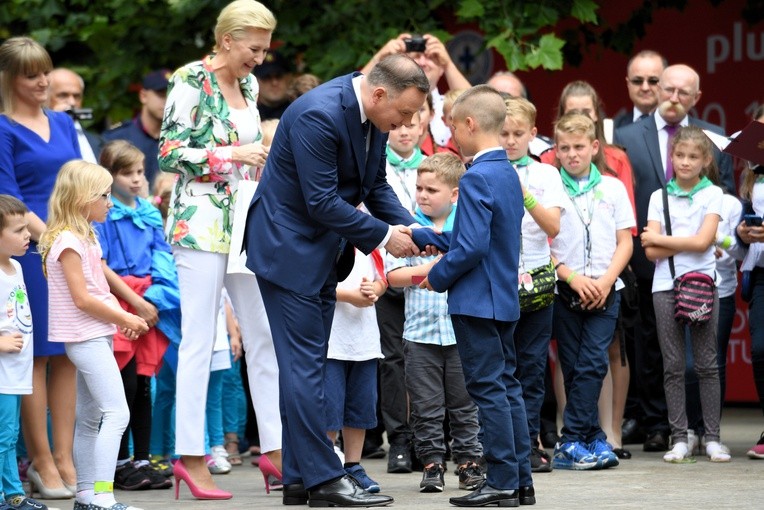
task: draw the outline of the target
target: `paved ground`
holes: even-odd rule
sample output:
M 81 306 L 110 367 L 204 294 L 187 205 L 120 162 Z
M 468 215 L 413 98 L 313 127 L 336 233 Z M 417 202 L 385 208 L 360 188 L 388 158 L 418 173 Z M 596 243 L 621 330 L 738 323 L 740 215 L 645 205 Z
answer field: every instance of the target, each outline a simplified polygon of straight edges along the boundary
M 652 508 L 679 509 L 764 508 L 764 461 L 749 460 L 744 454 L 758 438 L 764 428 L 764 419 L 757 409 L 725 409 L 722 425 L 722 441 L 731 448 L 733 459 L 730 464 L 713 464 L 700 456 L 695 464 L 681 465 L 665 464 L 661 459 L 662 454 L 642 452 L 636 445 L 632 448 L 633 458 L 613 469 L 591 472 L 556 471 L 537 475 L 534 480 L 538 501 L 535 508 L 595 509 Z M 215 477 L 221 488 L 234 492 L 234 499 L 223 502 L 194 500 L 184 483 L 181 487 L 180 501 L 174 500 L 174 489 L 161 491 L 117 492 L 117 500 L 147 510 L 183 509 L 232 510 L 281 507 L 281 492 L 266 494 L 260 472 L 245 460 L 245 465 L 234 468 L 230 474 Z M 386 460 L 366 460 L 364 464 L 371 477 L 379 482 L 384 493 L 395 498 L 394 508 L 425 510 L 449 508 L 448 497 L 467 493 L 458 489 L 456 476 L 447 475 L 445 492 L 441 494 L 420 494 L 417 489 L 422 474 L 386 474 Z M 51 508 L 72 509 L 70 501 L 47 501 Z

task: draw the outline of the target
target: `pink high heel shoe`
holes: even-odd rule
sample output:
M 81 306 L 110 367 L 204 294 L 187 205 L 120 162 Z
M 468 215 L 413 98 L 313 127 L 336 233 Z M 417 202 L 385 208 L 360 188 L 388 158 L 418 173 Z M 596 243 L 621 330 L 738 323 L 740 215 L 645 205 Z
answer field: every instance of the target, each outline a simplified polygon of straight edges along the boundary
M 191 478 L 181 458 L 175 464 L 173 470 L 173 475 L 175 479 L 175 500 L 179 499 L 179 495 L 180 481 L 183 480 L 187 485 L 191 493 L 196 499 L 205 500 L 223 500 L 232 498 L 232 493 L 219 489 L 203 489 L 197 486 Z
M 277 488 L 282 486 L 282 474 L 279 470 L 266 455 L 261 455 L 259 461 L 259 468 L 263 476 L 265 485 L 266 493 L 270 493 L 271 488 Z

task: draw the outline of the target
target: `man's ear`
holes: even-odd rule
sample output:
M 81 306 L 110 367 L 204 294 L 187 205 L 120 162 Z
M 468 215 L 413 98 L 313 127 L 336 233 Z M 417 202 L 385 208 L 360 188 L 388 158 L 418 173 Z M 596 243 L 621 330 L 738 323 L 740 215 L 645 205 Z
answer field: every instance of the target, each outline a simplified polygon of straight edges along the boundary
M 372 90 L 371 97 L 372 103 L 376 105 L 377 104 L 385 97 L 387 93 L 385 88 L 383 87 L 376 87 Z

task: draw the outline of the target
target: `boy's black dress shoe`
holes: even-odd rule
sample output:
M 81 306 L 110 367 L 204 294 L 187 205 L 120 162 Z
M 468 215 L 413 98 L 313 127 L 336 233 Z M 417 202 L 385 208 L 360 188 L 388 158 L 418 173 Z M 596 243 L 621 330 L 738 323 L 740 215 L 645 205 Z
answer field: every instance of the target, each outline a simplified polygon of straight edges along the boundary
M 653 433 L 649 434 L 643 445 L 643 451 L 648 452 L 662 452 L 668 450 L 668 440 L 666 436 L 663 432 L 658 431 Z
M 527 486 L 523 487 L 520 487 L 519 492 L 519 499 L 520 505 L 534 505 L 536 502 L 535 495 L 535 491 L 533 486 Z
M 310 490 L 308 502 L 309 507 L 328 507 L 332 506 L 349 507 L 371 507 L 386 506 L 394 502 L 393 497 L 370 493 L 365 490 L 351 477 L 346 475 L 330 483 L 321 486 L 315 489 Z
M 306 505 L 308 502 L 308 492 L 302 483 L 296 483 L 292 484 L 283 484 L 283 505 Z
M 491 505 L 495 504 L 501 507 L 518 507 L 520 503 L 519 494 L 519 490 L 506 490 L 496 489 L 490 486 L 485 482 L 481 487 L 466 496 L 449 498 L 449 502 L 453 505 L 461 507 L 478 507 Z

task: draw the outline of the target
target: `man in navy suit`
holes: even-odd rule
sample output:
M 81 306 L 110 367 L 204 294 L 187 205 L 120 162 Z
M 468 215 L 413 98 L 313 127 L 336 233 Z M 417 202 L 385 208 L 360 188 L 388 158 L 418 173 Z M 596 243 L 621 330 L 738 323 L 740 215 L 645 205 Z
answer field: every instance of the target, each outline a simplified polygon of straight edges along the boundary
M 336 298 L 337 262 L 348 243 L 367 254 L 379 246 L 398 257 L 419 255 L 411 237 L 412 216 L 403 207 L 386 181 L 384 152 L 387 132 L 400 125 L 409 123 L 424 101 L 430 86 L 426 75 L 410 57 L 398 54 L 383 59 L 365 76 L 358 73 L 336 78 L 303 95 L 287 108 L 280 121 L 259 186 L 248 211 L 246 240 L 247 266 L 256 274 L 271 327 L 279 368 L 280 398 L 283 429 L 283 474 L 285 504 L 303 504 L 307 495 L 309 506 L 380 506 L 392 503 L 391 497 L 368 493 L 346 474 L 326 434 L 324 414 L 324 366 Z M 362 201 L 371 214 L 364 214 L 356 208 Z
M 651 194 L 667 184 L 666 164 L 668 156 L 667 146 L 671 129 L 679 126 L 694 125 L 724 135 L 721 128 L 689 116 L 688 112 L 697 103 L 701 96 L 699 76 L 690 66 L 680 64 L 667 67 L 662 74 L 659 83 L 659 103 L 656 111 L 641 121 L 616 130 L 614 142 L 626 150 L 633 168 L 635 181 L 635 196 L 638 228 L 640 232 L 646 227 L 648 206 Z M 657 334 L 652 298 L 652 283 L 655 266 L 645 256 L 639 237 L 635 237 L 631 266 L 637 277 L 641 320 L 639 338 L 635 347 L 637 378 L 642 393 L 643 423 L 647 436 L 644 446 L 644 451 L 665 451 L 668 446 L 667 438 L 669 430 L 663 382 L 663 365 Z M 720 152 L 714 145 L 714 158 L 720 170 L 721 184 L 729 190 L 734 191 L 733 165 L 730 156 Z
M 662 72 L 668 64 L 665 58 L 657 52 L 650 50 L 643 50 L 632 57 L 627 64 L 627 72 L 626 81 L 628 93 L 633 105 L 632 111 L 625 112 L 614 118 L 614 128 L 620 128 L 643 119 L 650 115 L 658 105 L 658 85 Z
M 514 506 L 535 503 L 529 456 L 531 450 L 521 385 L 515 377 L 516 357 L 513 334 L 520 312 L 518 296 L 518 274 L 520 231 L 523 214 L 523 198 L 519 180 L 498 140 L 507 112 L 501 95 L 488 85 L 478 85 L 457 98 L 452 110 L 454 138 L 463 156 L 473 156 L 473 164 L 460 180 L 460 198 L 449 250 L 432 269 L 422 286 L 440 292 L 448 291 L 448 303 L 468 392 L 478 406 L 483 427 L 484 456 L 488 466 L 486 482 L 467 496 L 450 498 L 450 503 L 457 506 Z

